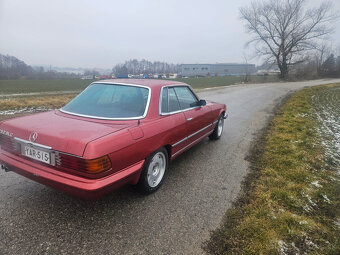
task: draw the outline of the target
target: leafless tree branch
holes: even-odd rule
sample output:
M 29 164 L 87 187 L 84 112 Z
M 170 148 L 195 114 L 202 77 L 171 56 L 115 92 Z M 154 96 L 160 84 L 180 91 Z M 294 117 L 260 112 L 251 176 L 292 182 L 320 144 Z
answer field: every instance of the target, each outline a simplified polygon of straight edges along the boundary
M 331 22 L 340 17 L 332 9 L 333 6 L 331 2 L 323 2 L 319 7 L 306 9 L 305 10 L 306 0 L 270 0 L 264 1 L 258 0 L 251 3 L 249 7 L 240 8 L 241 19 L 245 21 L 247 31 L 255 35 L 246 45 L 254 44 L 256 53 L 264 57 L 274 58 L 280 70 L 282 79 L 286 77 L 289 71 L 288 67 L 302 62 L 306 59 L 303 55 L 317 48 L 334 30 Z

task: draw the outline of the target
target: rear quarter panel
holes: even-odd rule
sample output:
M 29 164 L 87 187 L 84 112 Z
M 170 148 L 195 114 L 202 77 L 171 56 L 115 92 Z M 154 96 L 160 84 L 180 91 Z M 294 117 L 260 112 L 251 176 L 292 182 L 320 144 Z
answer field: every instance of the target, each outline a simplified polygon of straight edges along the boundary
M 163 116 L 155 120 L 141 122 L 139 128 L 142 130 L 143 136 L 136 139 L 131 132 L 127 129 L 102 137 L 89 143 L 85 149 L 84 158 L 96 158 L 105 155 L 109 155 L 112 163 L 112 167 L 114 171 L 118 171 L 136 163 L 148 157 L 151 153 L 164 146 L 172 144 L 184 138 L 186 134 L 185 118 L 183 113 L 179 113 L 173 115 Z M 178 146 L 177 150 L 182 148 Z

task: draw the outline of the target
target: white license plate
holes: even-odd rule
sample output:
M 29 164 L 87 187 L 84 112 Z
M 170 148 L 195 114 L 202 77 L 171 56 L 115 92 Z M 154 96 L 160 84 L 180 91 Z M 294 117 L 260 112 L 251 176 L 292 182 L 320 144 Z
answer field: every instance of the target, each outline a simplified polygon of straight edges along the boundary
M 24 146 L 23 155 L 36 160 L 49 164 L 51 163 L 50 157 L 50 153 L 40 150 L 28 146 Z

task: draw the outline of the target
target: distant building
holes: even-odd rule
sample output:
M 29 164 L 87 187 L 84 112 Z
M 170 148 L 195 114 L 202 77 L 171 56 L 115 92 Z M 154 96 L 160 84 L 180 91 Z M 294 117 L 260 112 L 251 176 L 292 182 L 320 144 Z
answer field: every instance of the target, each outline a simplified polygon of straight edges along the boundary
M 240 64 L 226 63 L 224 64 L 182 64 L 181 67 L 182 76 L 192 77 L 199 76 L 221 76 L 236 75 L 255 74 L 256 70 L 255 68 L 255 64 Z

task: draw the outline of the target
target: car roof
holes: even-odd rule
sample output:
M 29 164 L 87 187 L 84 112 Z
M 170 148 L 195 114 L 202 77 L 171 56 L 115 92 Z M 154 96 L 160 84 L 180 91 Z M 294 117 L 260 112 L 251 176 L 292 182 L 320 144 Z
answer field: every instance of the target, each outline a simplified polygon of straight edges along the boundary
M 114 84 L 121 83 L 135 85 L 139 85 L 146 86 L 151 88 L 164 87 L 162 86 L 173 85 L 188 85 L 184 83 L 176 81 L 169 80 L 149 79 L 107 79 L 105 80 L 101 80 L 93 82 L 94 83 L 107 83 Z

